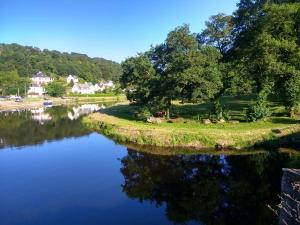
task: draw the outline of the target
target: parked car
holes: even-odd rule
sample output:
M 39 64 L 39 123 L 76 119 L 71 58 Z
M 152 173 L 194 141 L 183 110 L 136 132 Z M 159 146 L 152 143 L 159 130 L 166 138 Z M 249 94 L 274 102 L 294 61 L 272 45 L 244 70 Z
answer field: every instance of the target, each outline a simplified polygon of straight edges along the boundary
M 20 97 L 16 98 L 15 97 L 15 102 L 23 102 L 23 99 Z

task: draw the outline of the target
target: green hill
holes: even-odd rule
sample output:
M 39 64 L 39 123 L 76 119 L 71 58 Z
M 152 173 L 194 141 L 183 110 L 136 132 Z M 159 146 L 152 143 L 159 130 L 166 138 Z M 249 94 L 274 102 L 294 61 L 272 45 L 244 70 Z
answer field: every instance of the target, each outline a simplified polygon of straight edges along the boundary
M 11 71 L 17 71 L 20 77 L 28 77 L 32 74 L 34 74 L 38 71 L 42 71 L 47 74 L 51 75 L 66 76 L 69 74 L 73 74 L 87 81 L 95 82 L 100 79 L 109 80 L 118 80 L 121 73 L 120 65 L 116 62 L 100 58 L 91 58 L 84 54 L 74 53 L 68 53 L 56 51 L 51 51 L 46 49 L 42 50 L 35 47 L 23 46 L 16 44 L 0 44 L 0 72 Z

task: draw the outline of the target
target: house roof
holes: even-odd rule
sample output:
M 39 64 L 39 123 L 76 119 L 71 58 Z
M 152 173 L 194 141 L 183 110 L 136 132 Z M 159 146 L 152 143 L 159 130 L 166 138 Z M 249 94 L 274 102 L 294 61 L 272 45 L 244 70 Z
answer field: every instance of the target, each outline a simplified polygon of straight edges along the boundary
M 70 76 L 74 79 L 78 79 L 78 77 L 74 75 L 71 75 L 70 73 L 69 78 Z
M 48 76 L 42 72 L 40 71 L 35 74 L 31 76 L 33 77 L 50 77 Z
M 92 88 L 93 88 L 93 84 L 91 83 L 85 83 L 83 84 L 75 84 L 74 87 L 75 85 L 78 89 L 83 90 L 88 90 Z

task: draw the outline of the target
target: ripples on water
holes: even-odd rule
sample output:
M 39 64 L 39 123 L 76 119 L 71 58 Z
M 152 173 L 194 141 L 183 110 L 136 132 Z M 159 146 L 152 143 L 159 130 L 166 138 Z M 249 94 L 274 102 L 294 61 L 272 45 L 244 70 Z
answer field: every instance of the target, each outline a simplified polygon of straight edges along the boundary
M 79 107 L 56 107 L 18 112 L 4 112 L 0 114 L 0 139 L 1 143 L 0 156 L 0 225 L 50 224 L 70 225 L 83 224 L 129 224 L 219 224 L 278 224 L 278 218 L 266 205 L 275 206 L 279 201 L 282 168 L 287 167 L 300 168 L 300 159 L 297 154 L 283 153 L 276 151 L 242 155 L 206 154 L 187 154 L 163 155 L 138 152 L 117 144 L 102 135 L 94 133 L 82 125 L 80 116 L 98 110 L 97 105 Z

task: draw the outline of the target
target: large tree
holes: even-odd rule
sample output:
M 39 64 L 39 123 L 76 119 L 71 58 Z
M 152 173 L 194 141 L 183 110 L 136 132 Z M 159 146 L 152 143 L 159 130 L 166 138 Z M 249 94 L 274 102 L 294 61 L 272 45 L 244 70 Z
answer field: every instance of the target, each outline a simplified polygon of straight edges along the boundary
M 215 47 L 219 50 L 222 55 L 225 55 L 228 50 L 229 50 L 232 43 L 232 35 L 233 25 L 232 16 L 229 16 L 222 13 L 220 13 L 211 17 L 210 17 L 209 21 L 206 22 L 206 28 L 197 36 L 199 40 L 200 43 L 211 45 Z
M 183 101 L 195 102 L 211 100 L 222 86 L 221 79 L 221 74 L 218 65 L 218 61 L 220 57 L 219 53 L 214 48 L 202 46 L 200 47 L 194 34 L 191 33 L 187 24 L 177 28 L 169 33 L 165 42 L 154 51 L 154 59 L 156 69 L 160 74 L 160 96 L 164 101 L 168 110 L 172 100 L 179 99 Z
M 270 93 L 274 92 L 283 97 L 285 104 L 292 110 L 299 100 L 300 88 L 300 68 L 299 63 L 300 59 L 299 30 L 297 27 L 297 19 L 299 16 L 300 8 L 299 4 L 287 3 L 285 4 L 270 4 L 265 6 L 263 10 L 264 14 L 257 19 L 256 26 L 249 35 L 251 35 L 251 41 L 247 42 L 247 47 L 238 50 L 238 57 L 244 59 L 244 65 L 248 70 L 248 75 L 254 78 L 256 82 L 258 94 L 258 101 L 262 102 L 265 101 Z
M 156 85 L 158 78 L 156 72 L 153 67 L 149 58 L 145 54 L 141 54 L 136 57 L 132 57 L 125 60 L 122 64 L 123 73 L 120 80 L 122 88 L 125 88 L 127 97 L 129 101 L 136 103 L 140 105 L 146 104 L 150 100 L 153 95 L 153 89 Z
M 127 89 L 127 96 L 130 100 L 149 107 L 153 109 L 166 109 L 168 117 L 172 100 L 179 100 L 193 102 L 207 101 L 213 98 L 222 86 L 220 69 L 218 63 L 221 56 L 219 52 L 214 47 L 206 46 L 199 46 L 196 36 L 190 32 L 188 25 L 183 25 L 175 29 L 169 33 L 164 43 L 152 48 L 148 52 L 126 60 L 122 65 L 123 73 L 121 80 L 123 87 Z

